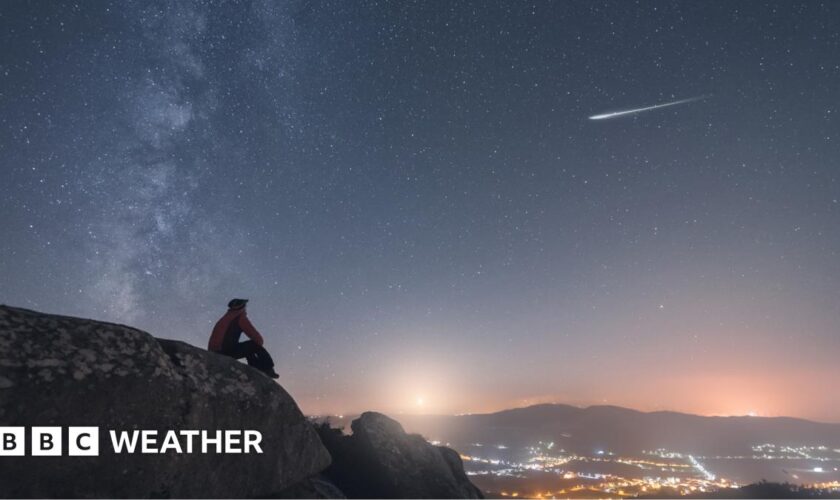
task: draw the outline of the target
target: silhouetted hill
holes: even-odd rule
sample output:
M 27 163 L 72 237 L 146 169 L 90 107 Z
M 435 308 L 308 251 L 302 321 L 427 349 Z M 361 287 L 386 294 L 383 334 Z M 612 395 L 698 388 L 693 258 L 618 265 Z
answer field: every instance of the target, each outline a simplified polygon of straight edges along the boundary
M 591 453 L 598 448 L 619 453 L 630 453 L 661 448 L 673 451 L 710 455 L 744 454 L 750 451 L 752 446 L 765 443 L 840 447 L 840 424 L 822 423 L 787 417 L 709 417 L 668 411 L 644 412 L 613 406 L 593 406 L 582 408 L 559 404 L 545 404 L 493 413 L 452 416 L 415 416 L 405 415 L 397 417 L 409 431 L 421 433 L 428 438 L 450 443 L 456 446 L 463 443 L 478 443 L 512 446 L 528 446 L 540 441 L 552 441 L 567 450 Z

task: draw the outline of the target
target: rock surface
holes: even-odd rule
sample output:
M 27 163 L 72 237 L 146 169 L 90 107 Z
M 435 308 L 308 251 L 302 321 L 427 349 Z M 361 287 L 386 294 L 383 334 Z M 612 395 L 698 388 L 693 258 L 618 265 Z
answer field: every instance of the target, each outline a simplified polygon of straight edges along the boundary
M 125 326 L 0 306 L 0 426 L 25 426 L 27 430 L 26 457 L 0 457 L 0 497 L 265 497 L 283 491 L 323 470 L 330 462 L 330 456 L 290 395 L 276 383 L 240 362 L 177 341 L 159 340 L 142 331 Z M 113 454 L 108 433 L 110 429 L 130 431 L 134 429 L 181 430 L 259 430 L 262 434 L 262 454 Z M 31 426 L 60 426 L 64 428 L 64 457 L 32 457 L 29 440 Z M 100 455 L 92 457 L 67 457 L 67 426 L 100 426 Z
M 467 479 L 459 454 L 449 448 L 431 445 L 420 435 L 407 434 L 398 422 L 384 415 L 367 411 L 351 423 L 352 435 L 344 436 L 341 431 L 324 426 L 319 427 L 319 435 L 333 457 L 333 464 L 324 471 L 324 475 L 342 490 L 348 498 L 483 498 L 482 492 Z
M 334 484 L 328 479 L 322 475 L 317 475 L 300 482 L 289 488 L 278 493 L 274 498 L 287 499 L 342 499 L 346 498 L 343 492 Z

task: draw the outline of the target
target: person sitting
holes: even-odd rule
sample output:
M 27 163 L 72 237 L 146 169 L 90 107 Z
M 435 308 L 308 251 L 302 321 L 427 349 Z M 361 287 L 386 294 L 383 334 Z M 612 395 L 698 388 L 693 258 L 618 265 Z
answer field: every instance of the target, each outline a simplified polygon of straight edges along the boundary
M 216 322 L 208 343 L 208 350 L 232 357 L 236 359 L 246 358 L 248 364 L 260 370 L 268 376 L 275 379 L 280 376 L 274 371 L 274 363 L 271 357 L 263 345 L 263 338 L 249 320 L 245 309 L 248 299 L 232 299 L 228 304 L 228 311 Z M 243 331 L 250 340 L 238 342 Z

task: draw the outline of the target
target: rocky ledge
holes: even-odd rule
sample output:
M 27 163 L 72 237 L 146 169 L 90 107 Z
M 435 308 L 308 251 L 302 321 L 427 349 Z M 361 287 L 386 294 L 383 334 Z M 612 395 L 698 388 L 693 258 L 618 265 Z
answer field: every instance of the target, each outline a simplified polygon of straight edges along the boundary
M 283 387 L 245 364 L 178 341 L 158 339 L 145 332 L 127 326 L 0 306 L 0 427 L 25 427 L 24 456 L 0 456 L 0 497 L 42 498 L 61 497 L 163 498 L 170 497 L 232 498 L 281 496 L 327 498 L 343 496 L 465 498 L 481 497 L 480 492 L 466 479 L 459 455 L 451 449 L 432 446 L 419 436 L 405 434 L 398 423 L 381 414 L 365 413 L 351 425 L 355 434 L 347 436 L 321 430 L 321 438 Z M 99 427 L 99 454 L 94 456 L 69 456 L 69 426 Z M 61 456 L 32 456 L 32 427 L 60 427 L 63 432 Z M 147 430 L 147 454 L 138 440 L 134 453 L 115 452 L 109 431 L 131 435 Z M 218 430 L 233 432 L 220 438 L 235 451 L 244 451 L 259 433 L 258 452 L 226 453 L 200 432 L 205 430 L 212 440 Z
M 25 457 L 0 457 L 0 495 L 10 497 L 246 497 L 265 496 L 286 489 L 324 469 L 330 462 L 329 454 L 291 396 L 282 387 L 259 372 L 231 359 L 179 342 L 157 339 L 142 331 L 122 325 L 39 313 L 0 305 L 0 426 L 61 426 L 65 431 L 70 426 L 98 426 L 100 430 L 100 456 L 66 456 L 47 457 L 31 456 L 28 441 Z M 261 432 L 261 454 L 187 453 L 142 454 L 113 453 L 107 431 L 156 430 L 162 435 L 170 430 L 255 430 Z

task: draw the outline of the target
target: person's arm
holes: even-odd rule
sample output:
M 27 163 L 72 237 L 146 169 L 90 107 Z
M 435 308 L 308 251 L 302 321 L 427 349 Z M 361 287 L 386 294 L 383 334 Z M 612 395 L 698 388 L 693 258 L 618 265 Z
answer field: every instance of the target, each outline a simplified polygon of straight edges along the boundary
M 258 345 L 262 346 L 264 341 L 262 336 L 252 324 L 244 313 L 240 318 L 240 326 L 245 334 Z

